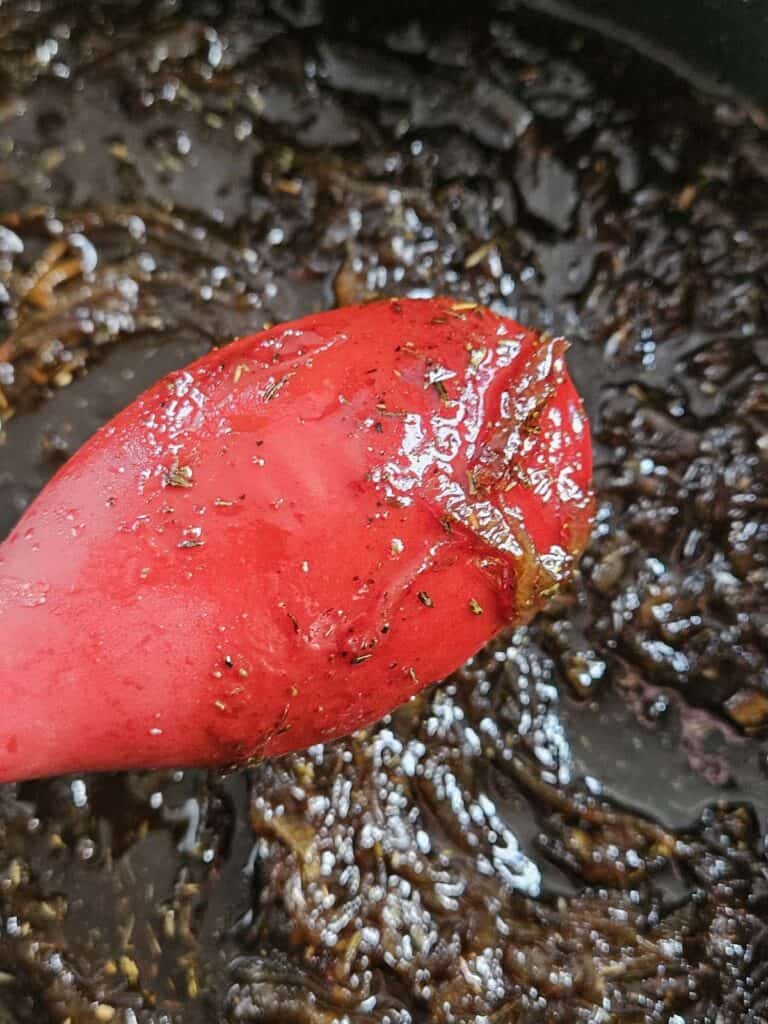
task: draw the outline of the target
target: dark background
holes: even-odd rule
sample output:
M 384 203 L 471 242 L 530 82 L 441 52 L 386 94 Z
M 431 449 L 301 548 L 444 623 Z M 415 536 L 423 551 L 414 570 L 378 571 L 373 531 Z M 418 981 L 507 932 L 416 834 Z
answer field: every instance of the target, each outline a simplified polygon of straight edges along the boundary
M 604 34 L 619 37 L 672 67 L 683 64 L 702 75 L 711 83 L 734 90 L 761 103 L 768 103 L 768 0 L 508 0 L 508 8 L 528 6 L 597 28 Z M 365 21 L 409 18 L 417 14 L 439 14 L 439 18 L 448 18 L 467 8 L 467 0 L 449 0 L 436 4 L 430 0 L 389 0 L 385 3 L 368 4 L 353 0 L 336 0 L 339 10 Z M 488 6 L 485 0 L 472 0 L 471 8 L 479 14 Z M 286 0 L 286 4 L 297 8 L 306 6 L 304 0 Z

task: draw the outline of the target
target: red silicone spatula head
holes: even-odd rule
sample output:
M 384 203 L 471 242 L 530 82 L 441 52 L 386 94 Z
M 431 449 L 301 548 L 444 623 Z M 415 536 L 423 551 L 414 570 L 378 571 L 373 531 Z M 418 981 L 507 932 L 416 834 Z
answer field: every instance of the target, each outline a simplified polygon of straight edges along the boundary
M 237 762 L 321 742 L 373 721 L 422 687 L 455 669 L 503 626 L 527 619 L 571 570 L 589 531 L 591 458 L 587 422 L 565 367 L 563 341 L 540 336 L 477 306 L 443 299 L 388 301 L 316 315 L 238 340 L 163 380 L 103 428 L 54 478 L 0 549 L 0 780 L 66 771 Z

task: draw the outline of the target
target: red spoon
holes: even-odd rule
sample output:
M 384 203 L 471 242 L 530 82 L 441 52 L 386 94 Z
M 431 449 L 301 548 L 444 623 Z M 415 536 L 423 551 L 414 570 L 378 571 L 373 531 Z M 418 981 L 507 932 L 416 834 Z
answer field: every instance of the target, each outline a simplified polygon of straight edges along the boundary
M 387 301 L 315 315 L 236 341 L 162 380 L 98 432 L 47 486 L 0 549 L 0 781 L 71 771 L 240 762 L 325 741 L 373 721 L 428 684 L 457 668 L 503 626 L 526 621 L 570 573 L 588 535 L 592 513 L 590 442 L 584 412 L 564 365 L 564 341 L 539 335 L 473 304 L 440 299 Z

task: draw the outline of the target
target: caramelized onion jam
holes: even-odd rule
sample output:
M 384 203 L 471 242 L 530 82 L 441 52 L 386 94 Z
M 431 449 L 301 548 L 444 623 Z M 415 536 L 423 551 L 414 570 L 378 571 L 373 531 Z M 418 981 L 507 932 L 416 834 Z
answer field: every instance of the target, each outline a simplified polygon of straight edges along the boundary
M 390 28 L 326 19 L 321 0 L 114 3 L 7 0 L 0 10 L 0 512 L 5 532 L 58 464 L 151 381 L 218 342 L 309 311 L 380 296 L 444 294 L 485 305 L 571 342 L 568 364 L 585 398 L 595 440 L 597 523 L 577 578 L 527 627 L 506 635 L 459 673 L 361 735 L 235 774 L 173 772 L 54 780 L 0 788 L 0 1022 L 199 1024 L 206 1022 L 441 1024 L 616 1022 L 760 1022 L 768 1018 L 768 863 L 766 859 L 768 682 L 767 552 L 768 364 L 768 124 L 763 113 L 732 99 L 712 98 L 615 43 L 522 8 Z

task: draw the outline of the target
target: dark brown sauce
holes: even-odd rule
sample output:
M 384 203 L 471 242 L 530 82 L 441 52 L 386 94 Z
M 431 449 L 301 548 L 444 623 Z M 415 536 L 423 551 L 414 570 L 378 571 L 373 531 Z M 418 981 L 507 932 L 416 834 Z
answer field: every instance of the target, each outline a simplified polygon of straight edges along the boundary
M 492 304 L 533 327 L 566 333 L 596 439 L 599 522 L 578 579 L 532 626 L 498 642 L 455 679 L 419 698 L 366 735 L 229 777 L 195 772 L 58 780 L 0 788 L 0 1022 L 279 1022 L 285 1024 L 448 1022 L 759 1022 L 768 1019 L 768 862 L 765 857 L 768 696 L 766 461 L 768 454 L 768 137 L 762 114 L 699 95 L 665 71 L 601 39 L 522 10 L 432 27 L 413 22 L 398 31 L 324 24 L 320 3 L 167 2 L 126 5 L 11 0 L 0 8 L 0 403 L 7 443 L 0 450 L 0 530 L 5 532 L 62 459 L 152 380 L 226 338 L 339 302 L 431 291 Z

